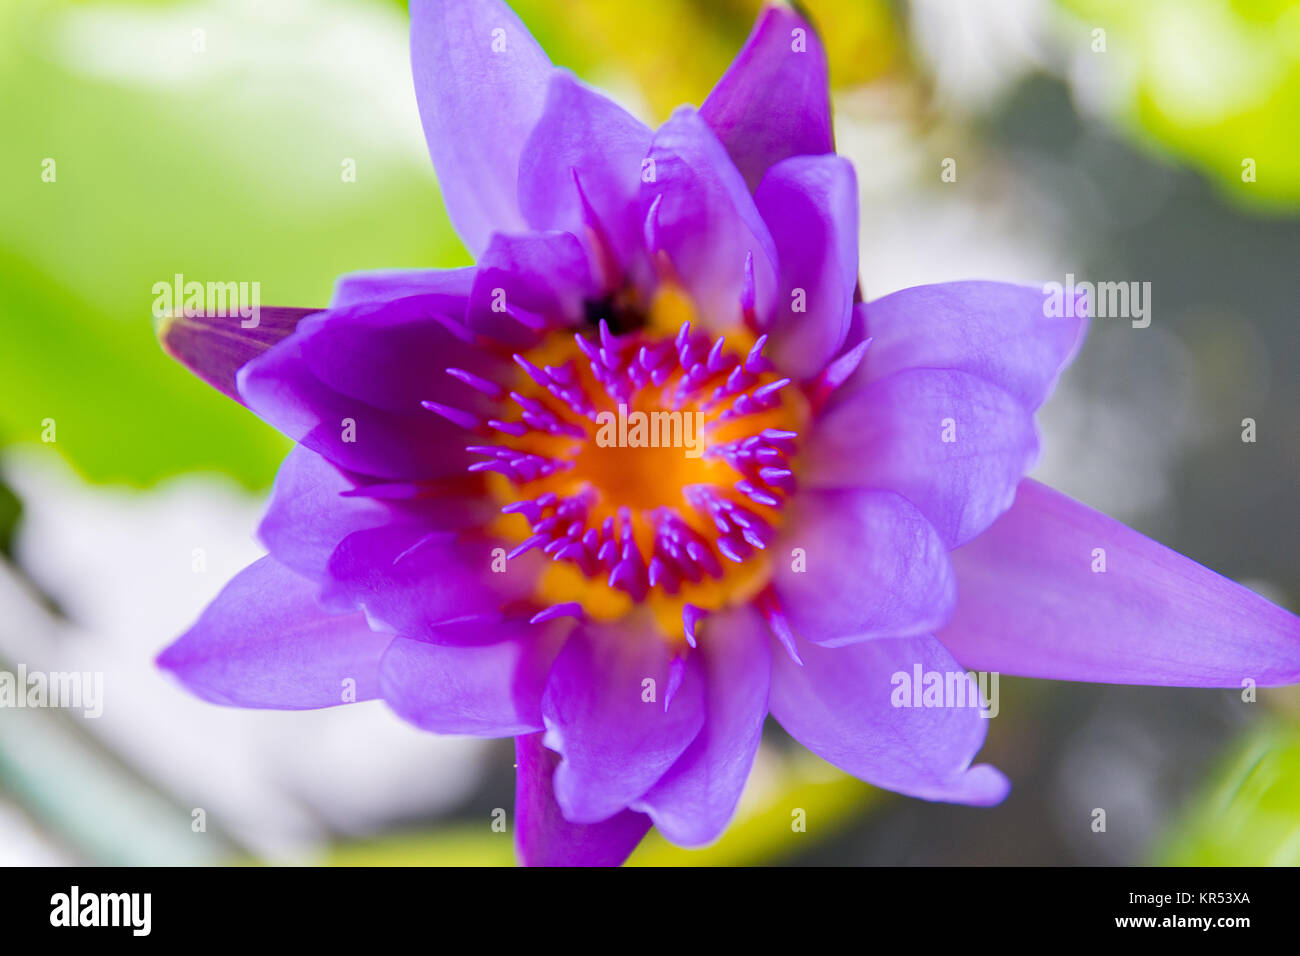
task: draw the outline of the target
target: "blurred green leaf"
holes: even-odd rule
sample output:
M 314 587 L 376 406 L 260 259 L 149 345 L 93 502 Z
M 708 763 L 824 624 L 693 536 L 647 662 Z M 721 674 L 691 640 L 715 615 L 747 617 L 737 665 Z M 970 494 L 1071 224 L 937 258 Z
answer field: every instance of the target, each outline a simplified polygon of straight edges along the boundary
M 1259 208 L 1300 206 L 1300 6 L 1296 0 L 1169 0 L 1058 0 L 1088 28 L 1106 30 L 1106 52 L 1095 52 L 1097 71 L 1126 124 L 1151 143 L 1195 165 L 1237 203 Z M 1243 181 L 1243 161 L 1254 161 L 1254 181 Z
M 22 510 L 21 502 L 5 482 L 0 481 L 0 555 L 7 557 L 12 557 L 14 535 Z
M 1191 866 L 1300 865 L 1300 729 L 1293 727 L 1274 727 L 1255 732 L 1215 777 L 1214 781 L 1164 839 L 1154 855 L 1156 864 Z
M 630 3 L 626 0 L 564 0 L 565 17 L 556 17 L 556 0 L 508 0 L 555 61 L 624 98 L 649 121 L 661 122 L 681 103 L 700 105 L 739 51 L 767 0 L 659 0 L 651 4 Z M 838 88 L 859 85 L 905 68 L 905 42 L 894 5 L 888 0 L 801 0 L 801 5 L 821 34 L 830 64 L 831 83 Z
M 468 261 L 442 210 L 410 90 L 406 16 L 390 4 L 315 1 L 291 20 L 279 20 L 272 4 L 220 3 L 80 5 L 57 0 L 7 0 L 0 16 L 0 103 L 4 104 L 5 147 L 0 158 L 0 329 L 0 378 L 6 390 L 0 409 L 0 444 L 40 441 L 46 418 L 56 422 L 56 448 L 91 480 L 149 484 L 171 473 L 215 468 L 255 487 L 267 483 L 288 443 L 240 407 L 207 388 L 163 355 L 152 333 L 153 285 L 181 272 L 187 280 L 259 282 L 262 304 L 325 305 L 338 273 L 369 268 L 452 266 Z M 356 163 L 356 182 L 344 182 L 342 163 Z M 41 178 L 48 158 L 54 161 L 54 182 Z

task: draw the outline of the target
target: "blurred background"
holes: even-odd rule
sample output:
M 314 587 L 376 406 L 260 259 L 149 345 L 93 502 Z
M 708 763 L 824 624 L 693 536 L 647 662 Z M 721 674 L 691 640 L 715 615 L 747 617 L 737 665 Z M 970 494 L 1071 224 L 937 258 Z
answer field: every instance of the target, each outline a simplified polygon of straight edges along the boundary
M 363 268 L 453 266 L 470 261 L 447 223 L 420 129 L 409 73 L 406 4 L 395 0 L 4 0 L 0 23 L 0 670 L 103 672 L 105 706 L 98 720 L 57 709 L 0 709 L 0 864 L 511 863 L 511 835 L 491 831 L 492 810 L 513 807 L 513 745 L 435 736 L 407 727 L 378 703 L 296 714 L 222 709 L 191 698 L 153 669 L 152 659 L 259 550 L 251 534 L 287 441 L 164 357 L 152 336 L 152 285 L 182 272 L 187 279 L 259 281 L 263 304 L 325 305 L 336 274 Z M 922 282 L 967 278 L 1151 282 L 1151 325 L 1100 319 L 1042 417 L 1047 454 L 1037 476 L 1288 607 L 1300 611 L 1300 107 L 1300 3 L 1283 0 L 806 0 L 829 45 L 839 148 L 856 163 L 861 190 L 862 280 L 868 298 Z M 1300 695 L 1295 688 L 1242 693 L 1004 680 L 984 752 L 1016 785 L 1004 806 L 985 811 L 905 800 L 845 777 L 769 729 L 735 825 L 715 847 L 687 853 L 651 836 L 632 858 L 642 864 L 1294 864 L 1300 861 Z M 759 0 L 516 0 L 514 6 L 552 56 L 654 123 L 680 102 L 700 103 L 748 34 Z M 807 809 L 807 833 L 790 833 L 790 807 Z M 1106 809 L 1106 832 L 1093 831 L 1093 808 Z M 1256 421 L 1256 442 L 1242 442 L 1244 418 Z

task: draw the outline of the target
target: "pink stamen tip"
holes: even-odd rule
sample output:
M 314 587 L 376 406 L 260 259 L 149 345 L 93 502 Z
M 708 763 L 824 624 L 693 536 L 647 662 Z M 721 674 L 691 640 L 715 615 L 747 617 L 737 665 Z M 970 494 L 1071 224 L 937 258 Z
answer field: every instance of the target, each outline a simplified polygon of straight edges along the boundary
M 744 268 L 743 279 L 740 297 L 740 303 L 742 311 L 747 321 L 753 318 L 756 307 L 756 286 L 754 272 L 754 256 L 752 250 L 747 252 Z
M 694 649 L 697 645 L 697 628 L 700 621 L 707 616 L 707 612 L 691 604 L 683 604 L 683 612 L 684 636 L 689 645 Z
M 586 616 L 581 604 L 576 602 L 566 602 L 551 606 L 537 613 L 530 618 L 531 625 L 566 617 L 571 617 L 580 621 L 584 620 Z
M 476 416 L 468 412 L 436 402 L 426 400 L 421 402 L 422 407 L 439 415 L 451 423 L 468 430 L 476 430 L 482 427 L 482 421 Z
M 462 383 L 491 398 L 498 398 L 504 394 L 504 389 L 496 383 L 467 371 L 459 368 L 446 368 L 445 372 Z
M 769 626 L 793 661 L 800 666 L 804 663 L 798 653 L 795 634 L 774 593 L 770 589 L 761 593 L 757 601 L 757 607 L 767 621 Z
M 858 369 L 871 344 L 873 339 L 867 338 L 832 362 L 821 375 L 812 391 L 814 406 L 821 406 L 831 393 L 842 384 Z
M 683 657 L 674 657 L 670 664 L 666 692 L 665 690 L 664 711 L 666 712 L 682 683 L 685 675 L 686 661 Z

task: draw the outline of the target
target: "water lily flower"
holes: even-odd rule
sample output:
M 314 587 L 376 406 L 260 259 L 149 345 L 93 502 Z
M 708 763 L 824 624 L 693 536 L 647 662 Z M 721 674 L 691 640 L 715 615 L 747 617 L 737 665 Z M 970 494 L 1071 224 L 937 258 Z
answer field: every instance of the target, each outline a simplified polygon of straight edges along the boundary
M 805 747 L 863 781 L 924 800 L 996 805 L 1010 786 L 994 766 L 973 763 L 988 727 L 975 707 L 895 707 L 893 674 L 977 670 L 1055 679 L 1213 687 L 1300 681 L 1300 621 L 1257 595 L 1025 476 L 1040 452 L 1033 416 L 1084 339 L 1084 308 L 1048 316 L 1041 289 L 978 280 L 907 289 L 868 303 L 859 300 L 855 169 L 834 151 L 825 58 L 815 30 L 792 8 L 767 6 L 741 52 L 700 108 L 682 107 L 655 131 L 550 61 L 513 12 L 499 0 L 413 0 L 411 57 L 420 113 L 450 218 L 477 262 L 471 268 L 344 275 L 327 309 L 263 309 L 255 329 L 216 315 L 179 316 L 161 329 L 164 346 L 199 375 L 297 442 L 277 477 L 259 534 L 270 553 L 238 575 L 158 661 L 198 696 L 229 706 L 294 709 L 382 698 L 399 716 L 431 732 L 517 738 L 515 834 L 520 859 L 531 864 L 619 864 L 653 825 L 673 843 L 694 847 L 717 839 L 734 813 L 768 714 Z M 598 420 L 615 412 L 651 423 L 659 440 L 598 441 Z M 701 425 L 702 455 L 673 443 L 686 414 Z

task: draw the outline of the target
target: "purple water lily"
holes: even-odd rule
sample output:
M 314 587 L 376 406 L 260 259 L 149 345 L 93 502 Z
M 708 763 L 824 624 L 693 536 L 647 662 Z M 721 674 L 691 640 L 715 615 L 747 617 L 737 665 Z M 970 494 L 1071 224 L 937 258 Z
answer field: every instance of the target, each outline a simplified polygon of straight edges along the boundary
M 985 671 L 1054 679 L 1215 687 L 1300 681 L 1300 621 L 1257 595 L 1025 476 L 1040 451 L 1033 417 L 1085 335 L 1083 318 L 1047 315 L 1042 290 L 986 281 L 911 288 L 865 304 L 857 294 L 857 204 L 854 168 L 834 153 L 825 56 L 814 30 L 790 8 L 768 7 L 736 60 L 699 110 L 684 106 L 655 131 L 551 62 L 512 12 L 498 0 L 413 0 L 412 58 L 420 112 L 450 217 L 478 263 L 472 268 L 345 275 L 328 309 L 263 309 L 256 329 L 212 315 L 175 318 L 160 333 L 167 349 L 198 374 L 298 442 L 279 472 L 259 533 L 270 554 L 240 573 L 158 662 L 204 699 L 235 706 L 294 709 L 381 698 L 403 718 L 431 732 L 517 738 L 516 836 L 520 859 L 529 864 L 620 863 L 653 824 L 673 843 L 694 847 L 716 839 L 734 812 L 769 713 L 804 746 L 857 778 L 918 798 L 988 806 L 1004 799 L 1010 784 L 993 766 L 972 763 L 988 727 L 975 707 L 894 707 L 895 673 Z

